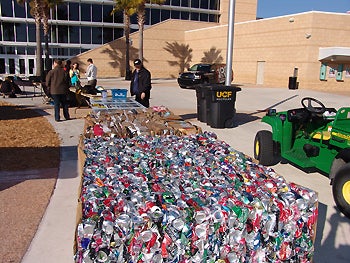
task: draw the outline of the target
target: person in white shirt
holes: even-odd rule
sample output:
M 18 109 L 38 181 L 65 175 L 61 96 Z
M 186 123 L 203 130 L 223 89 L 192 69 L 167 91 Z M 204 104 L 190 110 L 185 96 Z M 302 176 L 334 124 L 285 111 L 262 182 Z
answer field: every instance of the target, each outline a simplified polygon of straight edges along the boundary
M 92 88 L 95 88 L 97 84 L 97 68 L 93 63 L 93 61 L 90 57 L 87 61 L 89 64 L 87 68 L 87 70 L 85 74 L 87 78 L 88 82 L 88 85 L 91 85 Z

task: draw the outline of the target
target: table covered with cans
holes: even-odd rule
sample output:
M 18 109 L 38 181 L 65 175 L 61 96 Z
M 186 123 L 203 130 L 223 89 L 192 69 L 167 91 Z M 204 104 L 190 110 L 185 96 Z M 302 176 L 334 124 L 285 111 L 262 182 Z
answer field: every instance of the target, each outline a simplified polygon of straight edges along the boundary
M 81 208 L 81 215 L 77 228 L 75 262 L 248 262 L 312 262 L 318 209 L 317 204 L 317 195 L 314 191 L 293 183 L 289 183 L 272 169 L 258 164 L 254 159 L 236 150 L 212 133 L 199 131 L 189 134 L 165 133 L 161 135 L 142 133 L 121 137 L 112 132 L 108 133 L 98 133 L 84 137 L 80 146 L 84 154 L 84 164 L 82 169 Z

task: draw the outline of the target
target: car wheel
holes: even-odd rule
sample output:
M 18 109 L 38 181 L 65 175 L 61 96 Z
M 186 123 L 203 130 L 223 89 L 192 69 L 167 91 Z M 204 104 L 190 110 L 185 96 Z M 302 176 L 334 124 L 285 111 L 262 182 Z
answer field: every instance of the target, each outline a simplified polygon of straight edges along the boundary
M 274 143 L 272 139 L 272 134 L 271 132 L 266 130 L 262 130 L 257 133 L 255 137 L 254 144 L 254 158 L 258 160 L 260 164 L 270 166 L 268 165 L 273 165 L 275 160 L 274 149 Z
M 350 218 L 350 163 L 348 163 L 343 166 L 336 172 L 332 187 L 333 197 L 336 204 L 338 208 L 343 214 L 349 218 Z

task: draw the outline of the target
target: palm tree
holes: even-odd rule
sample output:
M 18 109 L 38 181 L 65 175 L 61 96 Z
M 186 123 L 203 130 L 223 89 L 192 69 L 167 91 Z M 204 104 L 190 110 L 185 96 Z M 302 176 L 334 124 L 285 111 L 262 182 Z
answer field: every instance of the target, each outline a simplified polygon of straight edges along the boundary
M 137 11 L 137 16 L 139 31 L 139 58 L 142 62 L 143 60 L 143 35 L 145 19 L 145 7 L 146 3 L 162 5 L 164 2 L 165 4 L 165 0 L 138 0 L 139 3 Z
M 114 0 L 115 4 L 115 5 L 111 13 L 111 15 L 119 11 L 123 11 L 124 19 L 124 29 L 126 45 L 125 67 L 126 71 L 125 80 L 130 80 L 131 76 L 130 64 L 129 63 L 130 58 L 129 54 L 130 50 L 130 17 L 136 12 L 139 1 L 137 0 Z
M 42 60 L 41 62 L 42 56 L 42 50 L 40 33 L 41 25 L 41 17 L 44 0 L 16 0 L 19 5 L 24 5 L 25 1 L 29 2 L 31 16 L 35 19 L 36 31 L 36 75 L 41 77 L 42 73 Z
M 43 0 L 43 7 L 41 16 L 42 20 L 41 20 L 43 27 L 44 34 L 45 48 L 45 68 L 46 70 L 50 70 L 51 68 L 51 64 L 49 58 L 49 44 L 48 46 L 49 38 L 49 34 L 50 26 L 48 21 L 50 17 L 50 10 L 56 6 L 57 5 L 62 3 L 64 1 L 62 0 Z

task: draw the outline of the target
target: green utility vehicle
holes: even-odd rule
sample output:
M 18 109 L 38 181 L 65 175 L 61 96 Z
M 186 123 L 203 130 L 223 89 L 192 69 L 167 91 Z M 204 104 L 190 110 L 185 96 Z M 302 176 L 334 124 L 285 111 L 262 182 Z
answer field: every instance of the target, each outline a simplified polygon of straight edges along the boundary
M 263 130 L 257 132 L 254 142 L 254 157 L 262 164 L 268 166 L 276 164 L 281 160 L 285 160 L 295 165 L 304 170 L 315 170 L 320 171 L 328 175 L 331 181 L 333 196 L 336 204 L 340 211 L 350 218 L 350 107 L 344 107 L 337 110 L 333 108 L 327 108 L 319 101 L 313 98 L 307 97 L 300 100 L 303 107 L 281 112 L 271 109 L 267 113 L 261 120 L 270 125 L 273 131 Z

